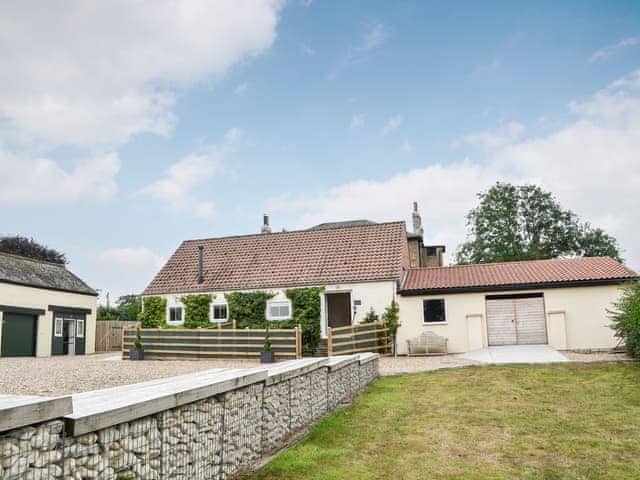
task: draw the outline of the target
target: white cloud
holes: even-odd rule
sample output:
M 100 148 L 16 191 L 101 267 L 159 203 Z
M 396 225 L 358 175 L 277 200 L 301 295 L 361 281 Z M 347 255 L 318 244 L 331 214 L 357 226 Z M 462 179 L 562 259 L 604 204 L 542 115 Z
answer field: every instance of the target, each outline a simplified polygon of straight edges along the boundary
M 565 208 L 570 208 L 584 219 L 616 236 L 624 250 L 623 254 L 632 268 L 640 269 L 640 224 L 637 220 L 637 213 L 640 209 L 640 102 L 640 69 L 598 92 L 586 101 L 573 103 L 569 106 L 576 118 L 548 135 L 523 139 L 520 127 L 506 129 L 513 134 L 504 141 L 491 143 L 491 151 L 482 150 L 486 156 L 485 161 L 471 160 L 450 164 L 437 164 L 401 173 L 383 181 L 357 180 L 311 195 L 274 198 L 268 204 L 270 211 L 286 211 L 299 216 L 299 228 L 330 220 L 354 218 L 369 218 L 373 220 L 389 220 L 408 217 L 412 200 L 418 200 L 423 215 L 427 242 L 445 243 L 451 253 L 465 238 L 465 214 L 477 203 L 476 194 L 499 180 L 521 183 L 536 183 L 553 192 Z
M 382 135 L 386 135 L 391 132 L 399 128 L 403 124 L 404 120 L 404 116 L 399 114 L 390 118 L 385 126 L 382 130 Z
M 248 89 L 248 83 L 244 82 L 235 87 L 234 92 L 237 95 L 243 95 Z
M 275 39 L 279 12 L 284 3 L 280 0 L 216 2 L 194 0 L 181 2 L 162 0 L 129 2 L 124 0 L 92 3 L 71 0 L 62 4 L 55 2 L 2 2 L 0 10 L 0 117 L 4 117 L 5 134 L 15 140 L 28 136 L 54 145 L 70 144 L 88 147 L 120 143 L 140 132 L 168 135 L 176 121 L 173 111 L 176 91 L 222 75 L 234 65 L 267 49 Z
M 146 196 L 166 202 L 173 212 L 185 212 L 201 218 L 212 218 L 216 213 L 214 202 L 200 200 L 192 193 L 194 189 L 209 180 L 220 171 L 224 157 L 241 138 L 243 134 L 242 130 L 233 127 L 225 134 L 224 141 L 221 145 L 208 146 L 203 153 L 191 153 L 182 158 L 168 168 L 165 176 L 136 192 L 133 196 Z
M 107 201 L 117 196 L 118 190 L 115 180 L 115 176 L 121 167 L 117 154 L 109 153 L 78 160 L 72 168 L 63 168 L 53 160 L 43 157 L 23 155 L 0 149 L 0 172 L 2 172 L 2 188 L 0 188 L 0 205 L 35 205 L 40 204 L 55 205 L 64 204 L 81 200 L 100 201 Z
M 503 147 L 521 137 L 526 130 L 525 126 L 517 122 L 510 122 L 501 126 L 497 129 L 478 132 L 466 135 L 461 140 L 483 150 L 492 151 Z
M 350 127 L 351 129 L 355 129 L 363 127 L 365 123 L 365 118 L 363 114 L 356 114 L 352 116 L 350 123 Z
M 112 305 L 119 296 L 127 294 L 139 294 L 165 263 L 166 259 L 145 247 L 123 247 L 106 249 L 91 259 L 93 266 L 91 270 L 95 272 L 92 286 L 101 289 L 101 302 L 104 303 L 106 294 L 105 286 L 110 286 L 109 292 Z
M 603 61 L 607 59 L 619 50 L 627 47 L 631 47 L 640 45 L 640 36 L 636 36 L 634 37 L 630 37 L 623 39 L 612 45 L 607 46 L 597 50 L 588 59 L 589 63 L 595 63 L 593 62 Z
M 354 64 L 362 62 L 369 57 L 372 52 L 384 44 L 390 36 L 390 28 L 384 23 L 380 21 L 376 21 L 366 25 L 366 29 L 364 33 L 360 38 L 357 43 L 349 46 L 345 55 L 335 68 L 327 75 L 331 79 L 335 78 L 342 70 Z
M 409 141 L 407 140 L 405 140 L 402 144 L 400 148 L 400 150 L 404 153 L 410 153 L 413 151 L 413 147 Z
M 308 45 L 306 44 L 302 44 L 301 47 L 302 52 L 306 55 L 308 56 L 312 56 L 316 53 L 314 49 Z

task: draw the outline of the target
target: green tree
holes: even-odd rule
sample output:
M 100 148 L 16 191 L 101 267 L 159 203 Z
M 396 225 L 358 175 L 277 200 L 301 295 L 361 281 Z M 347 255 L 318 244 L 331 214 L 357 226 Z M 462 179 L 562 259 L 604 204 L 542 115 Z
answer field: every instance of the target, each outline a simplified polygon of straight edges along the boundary
M 108 321 L 119 320 L 119 314 L 118 310 L 112 307 L 108 307 L 103 305 L 99 305 L 97 309 L 97 315 L 96 317 L 97 321 Z
M 139 314 L 142 309 L 142 304 L 140 295 L 130 294 L 126 295 L 120 296 L 116 302 L 117 306 L 116 308 L 118 320 L 127 321 L 133 321 L 137 320 Z
M 479 194 L 479 205 L 468 213 L 469 240 L 460 246 L 457 253 L 457 263 L 480 263 L 543 259 L 573 256 L 597 256 L 608 255 L 620 261 L 620 255 L 616 239 L 597 228 L 593 228 L 588 222 L 582 222 L 571 210 L 564 210 L 550 192 L 546 192 L 536 185 L 516 185 L 498 182 L 488 190 Z
M 379 316 L 374 310 L 372 306 L 363 319 L 361 323 L 374 323 L 379 321 Z
M 321 333 L 320 328 L 321 300 L 322 287 L 310 287 L 306 288 L 286 289 L 286 296 L 291 300 L 292 308 L 292 319 L 285 328 L 294 327 L 299 324 L 302 330 L 302 351 L 303 355 L 313 355 L 317 349 L 320 339 Z
M 0 252 L 13 254 L 64 265 L 67 261 L 65 254 L 36 242 L 33 238 L 16 235 L 17 236 L 9 236 L 0 238 Z
M 626 350 L 629 355 L 636 358 L 640 358 L 640 282 L 634 282 L 624 288 L 623 292 L 619 300 L 614 305 L 615 310 L 608 312 L 613 322 L 612 328 L 615 330 L 617 338 L 621 339 L 625 344 Z

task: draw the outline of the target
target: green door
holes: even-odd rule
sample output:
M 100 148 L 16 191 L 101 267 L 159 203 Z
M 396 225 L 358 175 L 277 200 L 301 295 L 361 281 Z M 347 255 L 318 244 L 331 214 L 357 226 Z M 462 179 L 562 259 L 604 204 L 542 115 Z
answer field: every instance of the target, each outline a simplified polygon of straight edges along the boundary
M 2 317 L 2 323 L 1 356 L 7 357 L 22 356 L 35 356 L 36 337 L 37 327 L 37 316 L 33 315 L 3 312 Z

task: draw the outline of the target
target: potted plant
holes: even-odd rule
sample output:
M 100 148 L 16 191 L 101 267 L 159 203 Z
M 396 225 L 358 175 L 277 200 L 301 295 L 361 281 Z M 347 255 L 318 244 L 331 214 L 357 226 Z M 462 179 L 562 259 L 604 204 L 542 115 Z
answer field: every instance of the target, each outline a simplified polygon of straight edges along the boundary
M 269 335 L 269 329 L 267 326 L 266 330 L 264 342 L 263 349 L 260 353 L 260 363 L 275 363 L 275 355 L 272 349 L 271 343 Z
M 139 325 L 136 329 L 136 339 L 133 348 L 129 351 L 130 360 L 144 360 L 144 352 L 141 340 L 140 331 Z

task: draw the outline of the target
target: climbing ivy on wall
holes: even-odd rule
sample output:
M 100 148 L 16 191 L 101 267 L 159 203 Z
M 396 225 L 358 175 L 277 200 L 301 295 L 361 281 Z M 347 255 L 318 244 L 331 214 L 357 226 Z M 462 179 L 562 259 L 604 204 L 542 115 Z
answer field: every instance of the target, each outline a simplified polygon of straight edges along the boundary
M 313 355 L 318 347 L 321 333 L 320 324 L 321 305 L 320 296 L 323 290 L 323 287 L 310 287 L 308 288 L 302 288 L 290 289 L 286 291 L 286 296 L 291 300 L 293 317 L 291 321 L 294 326 L 300 323 L 302 330 L 302 347 L 303 355 Z
M 320 338 L 320 295 L 323 290 L 323 287 L 311 287 L 307 288 L 299 288 L 286 290 L 286 296 L 291 300 L 292 308 L 292 316 L 291 320 L 275 321 L 266 321 L 266 305 L 268 300 L 275 296 L 272 292 L 259 291 L 253 292 L 235 292 L 224 295 L 228 304 L 230 320 L 235 320 L 237 328 L 285 328 L 294 328 L 299 324 L 302 329 L 302 347 L 304 355 L 312 355 L 317 348 Z
M 143 310 L 138 315 L 138 319 L 141 323 L 143 328 L 157 328 L 166 326 L 166 299 L 162 297 L 155 296 L 151 297 L 145 297 L 143 300 Z
M 212 300 L 212 295 L 208 294 L 189 294 L 181 297 L 181 301 L 185 307 L 185 316 L 184 327 L 189 328 L 206 327 L 210 326 L 210 307 Z
M 275 296 L 272 292 L 256 291 L 254 292 L 236 292 L 224 294 L 228 304 L 229 320 L 236 322 L 236 328 L 264 328 L 267 326 L 266 313 L 266 302 Z M 282 322 L 269 322 L 270 328 L 280 328 L 276 326 Z

